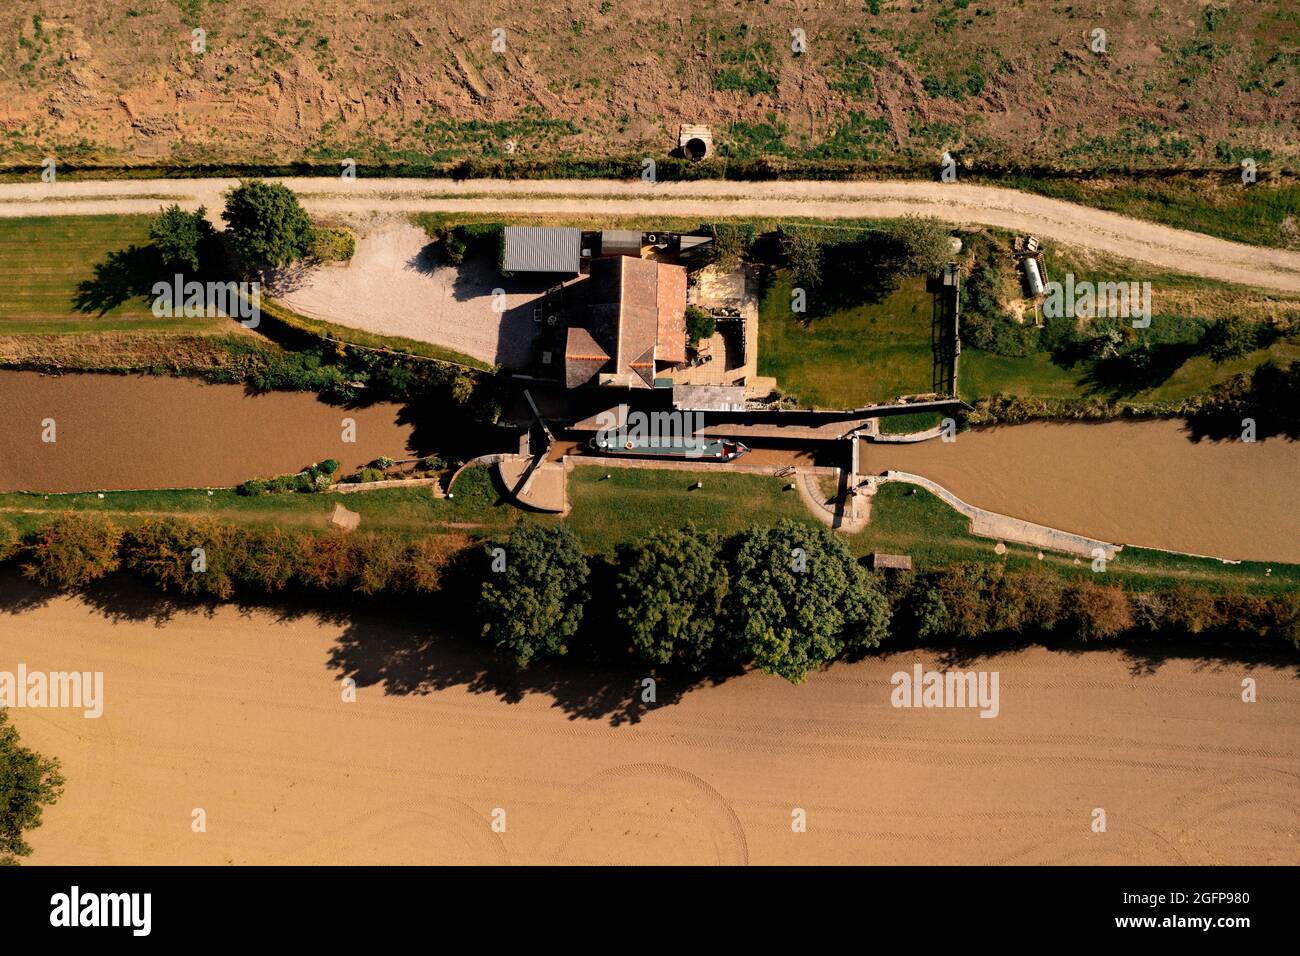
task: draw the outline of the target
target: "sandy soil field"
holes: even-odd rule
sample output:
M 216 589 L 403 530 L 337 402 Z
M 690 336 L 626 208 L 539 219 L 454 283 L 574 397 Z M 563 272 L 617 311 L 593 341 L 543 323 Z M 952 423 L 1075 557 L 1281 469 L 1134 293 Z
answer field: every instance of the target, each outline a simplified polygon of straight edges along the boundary
M 1238 441 L 1190 441 L 1180 421 L 1170 420 L 1097 424 L 1034 423 L 974 431 L 958 435 L 954 443 L 862 444 L 860 469 L 872 475 L 895 469 L 929 477 L 972 505 L 1104 540 L 1234 559 L 1300 561 L 1300 510 L 1294 503 L 1294 491 L 1300 481 L 1300 443 L 1276 437 L 1248 445 Z
M 718 217 L 781 218 L 796 216 L 818 218 L 931 216 L 956 224 L 981 224 L 1014 230 L 1154 265 L 1167 270 L 1282 291 L 1300 292 L 1300 252 L 1249 246 L 1016 190 L 959 183 L 907 182 L 670 182 L 655 184 L 607 180 L 527 180 L 371 179 L 288 178 L 278 180 L 301 194 L 304 207 L 312 214 L 365 219 L 377 213 L 401 214 L 426 211 L 585 216 L 691 216 L 704 223 Z M 214 218 L 223 206 L 222 195 L 236 180 L 159 180 L 0 183 L 0 216 L 112 214 L 150 214 L 173 200 L 190 209 L 203 205 Z
M 70 491 L 232 486 L 251 478 L 293 473 L 324 458 L 335 458 L 345 470 L 355 469 L 382 455 L 397 458 L 406 454 L 413 427 L 402 422 L 402 406 L 384 403 L 362 408 L 341 408 L 318 401 L 313 394 L 280 392 L 250 397 L 241 386 L 209 385 L 194 380 L 147 376 L 82 375 L 48 376 L 27 372 L 3 371 L 0 382 L 0 491 Z M 43 420 L 54 418 L 56 442 L 42 442 Z M 344 442 L 344 418 L 355 420 L 355 442 Z
M 458 268 L 442 263 L 424 230 L 399 219 L 361 228 L 353 259 L 345 264 L 310 270 L 277 297 L 291 308 L 306 315 L 373 332 L 443 345 L 490 363 L 522 368 L 530 364 L 535 330 L 531 305 L 547 287 L 547 280 L 534 277 L 503 278 L 492 263 L 470 260 Z M 496 288 L 505 292 L 500 313 L 493 308 Z
M 25 743 L 62 759 L 68 790 L 32 837 L 32 864 L 304 863 L 1059 864 L 1300 864 L 1300 684 L 1293 666 L 1128 658 L 1106 650 L 1074 656 L 1030 648 L 961 665 L 1000 673 L 1000 714 L 984 720 L 973 710 L 897 709 L 890 705 L 890 675 L 920 662 L 943 670 L 949 662 L 909 651 L 815 675 L 801 688 L 755 674 L 683 694 L 663 683 L 657 707 L 634 704 L 641 675 L 537 671 L 520 678 L 483 672 L 477 651 L 436 642 L 420 627 L 368 609 L 342 620 L 226 608 L 151 621 L 152 605 L 130 594 L 96 601 L 38 596 L 11 581 L 0 616 L 0 668 L 103 670 L 106 707 L 97 721 L 66 710 L 10 709 Z M 1259 702 L 1240 702 L 1241 680 L 1258 681 Z M 1093 808 L 1105 809 L 1106 833 L 1091 832 Z M 355 703 L 343 700 L 343 676 L 359 682 Z M 807 832 L 792 832 L 793 809 L 807 811 Z M 190 828 L 194 809 L 206 811 L 206 833 Z M 505 811 L 505 832 L 491 829 L 497 809 Z
M 421 5 L 394 0 L 180 0 L 152 4 L 131 0 L 15 0 L 0 26 L 0 122 L 15 163 L 63 148 L 84 159 L 120 162 L 269 162 L 334 155 L 433 161 L 498 154 L 506 136 L 517 141 L 519 158 L 668 152 L 682 123 L 712 124 L 718 141 L 742 157 L 758 150 L 827 146 L 831 155 L 877 161 L 957 149 L 980 158 L 1086 166 L 1211 161 L 1222 142 L 1262 149 L 1294 169 L 1298 90 L 1293 82 L 1296 27 L 1290 0 L 1211 5 L 1185 0 L 1074 3 L 1050 15 L 1017 0 L 983 0 L 976 6 L 786 0 L 772 2 L 499 0 Z M 1093 28 L 1105 28 L 1108 43 L 1104 57 L 1089 48 Z M 204 53 L 191 50 L 191 28 L 207 30 Z M 791 28 L 804 31 L 806 51 L 794 56 Z

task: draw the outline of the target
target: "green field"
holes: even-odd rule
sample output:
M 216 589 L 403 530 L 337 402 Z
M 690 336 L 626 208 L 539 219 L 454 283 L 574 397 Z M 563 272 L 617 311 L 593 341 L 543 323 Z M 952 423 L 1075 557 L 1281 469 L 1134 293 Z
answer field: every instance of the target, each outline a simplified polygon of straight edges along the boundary
M 878 302 L 866 302 L 816 315 L 813 289 L 809 293 L 811 321 L 790 311 L 792 280 L 785 271 L 779 273 L 764 293 L 760 306 L 759 337 L 759 374 L 773 376 L 782 392 L 796 396 L 801 406 L 824 408 L 852 408 L 932 391 L 933 361 L 931 343 L 933 299 L 921 278 L 903 280 L 894 291 Z
M 165 272 L 148 238 L 150 216 L 59 216 L 0 220 L 0 334 L 87 332 L 158 329 L 176 332 L 192 332 L 219 328 L 226 320 L 219 318 L 158 319 L 151 314 L 152 286 Z

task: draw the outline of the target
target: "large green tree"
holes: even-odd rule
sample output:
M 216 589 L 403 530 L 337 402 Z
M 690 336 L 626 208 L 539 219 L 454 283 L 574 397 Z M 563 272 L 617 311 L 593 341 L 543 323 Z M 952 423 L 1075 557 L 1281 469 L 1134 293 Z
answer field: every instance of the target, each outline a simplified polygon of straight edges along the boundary
M 633 647 L 642 658 L 653 663 L 681 663 L 697 671 L 706 667 L 717 657 L 716 637 L 728 587 L 728 576 L 717 531 L 688 528 L 683 530 L 659 529 L 637 543 L 620 546 L 618 554 L 619 571 L 616 582 L 618 601 L 617 617 L 626 628 Z
M 520 667 L 539 657 L 562 655 L 567 652 L 567 642 L 579 629 L 587 596 L 585 588 L 590 571 L 588 561 L 577 537 L 564 525 L 545 527 L 525 520 L 514 528 L 506 540 L 489 543 L 487 551 L 488 569 L 481 588 L 479 607 L 483 633 L 501 649 L 511 653 Z
M 259 180 L 243 181 L 226 194 L 226 204 L 222 217 L 228 225 L 232 244 L 241 258 L 248 264 L 282 267 L 303 259 L 311 250 L 315 235 L 312 223 L 293 192 L 281 184 L 274 184 Z
M 0 865 L 14 865 L 19 857 L 30 854 L 31 849 L 24 839 L 24 833 L 40 825 L 43 806 L 54 803 L 61 795 L 64 782 L 57 759 L 45 757 L 21 745 L 17 731 L 8 722 L 8 714 L 0 708 Z
M 213 236 L 213 230 L 206 218 L 206 210 L 202 207 L 193 212 L 185 212 L 177 203 L 166 207 L 153 218 L 150 227 L 150 236 L 165 265 L 174 269 L 188 268 L 196 273 L 200 267 L 201 245 Z
M 787 519 L 771 527 L 750 528 L 738 535 L 731 567 L 731 587 L 727 599 L 731 634 L 758 668 L 799 684 L 808 672 L 831 662 L 847 650 L 859 650 L 877 646 L 886 634 L 890 614 L 888 602 L 868 573 L 853 558 L 843 541 L 827 528 L 806 525 Z

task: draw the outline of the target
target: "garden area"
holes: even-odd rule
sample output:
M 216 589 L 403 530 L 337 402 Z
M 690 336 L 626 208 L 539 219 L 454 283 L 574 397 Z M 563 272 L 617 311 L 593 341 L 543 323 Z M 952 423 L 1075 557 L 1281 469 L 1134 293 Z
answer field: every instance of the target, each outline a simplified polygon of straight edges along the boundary
M 768 272 L 760 305 L 759 338 L 759 375 L 776 377 L 778 390 L 800 406 L 834 409 L 854 408 L 935 391 L 935 358 L 931 340 L 936 300 L 927 285 L 951 253 L 947 228 L 931 220 L 905 218 L 878 229 L 863 229 L 784 225 L 781 231 L 781 264 Z

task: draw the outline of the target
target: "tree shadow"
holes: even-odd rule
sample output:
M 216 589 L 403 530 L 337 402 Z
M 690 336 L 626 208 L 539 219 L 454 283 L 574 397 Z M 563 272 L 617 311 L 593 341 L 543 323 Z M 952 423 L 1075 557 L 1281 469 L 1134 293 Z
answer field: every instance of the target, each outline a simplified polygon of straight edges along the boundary
M 1159 386 L 1167 381 L 1176 371 L 1200 350 L 1196 343 L 1155 344 L 1144 348 L 1133 348 L 1114 356 L 1095 361 L 1082 376 L 1082 383 L 1089 392 L 1103 394 L 1113 399 L 1127 397 Z
M 139 297 L 151 297 L 154 283 L 165 278 L 166 268 L 156 246 L 139 246 L 132 244 L 127 249 L 111 252 L 104 261 L 96 264 L 92 278 L 81 281 L 73 298 L 73 307 L 81 313 L 96 313 L 101 316 L 131 299 Z

